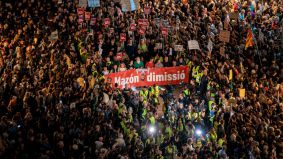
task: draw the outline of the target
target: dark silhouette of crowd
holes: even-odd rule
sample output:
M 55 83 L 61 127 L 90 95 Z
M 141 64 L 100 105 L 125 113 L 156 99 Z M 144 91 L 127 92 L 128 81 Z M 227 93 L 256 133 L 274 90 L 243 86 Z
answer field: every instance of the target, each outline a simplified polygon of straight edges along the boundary
M 96 18 L 92 25 L 86 18 L 79 22 L 80 16 L 78 14 L 79 0 L 0 0 L 0 154 L 0 158 L 43 159 L 68 158 L 79 159 L 136 159 L 169 159 L 173 158 L 196 159 L 246 159 L 283 159 L 283 141 L 282 137 L 283 115 L 283 55 L 282 36 L 283 0 L 237 0 L 233 1 L 221 0 L 140 0 L 140 10 L 124 12 L 118 0 L 100 0 L 100 7 L 92 8 L 88 7 L 84 10 L 91 13 L 91 19 Z M 189 66 L 189 83 L 182 82 L 178 85 L 158 86 L 157 85 L 139 88 L 131 88 L 126 85 L 121 89 L 108 83 L 104 76 L 108 74 L 132 69 Z M 138 19 L 148 19 L 148 26 L 143 36 L 139 32 L 139 25 L 133 32 L 129 28 L 131 23 L 137 23 Z M 223 30 L 230 30 L 230 41 L 225 43 L 219 41 L 219 33 Z M 188 50 L 188 40 L 197 40 L 201 50 Z M 253 45 L 246 48 L 247 33 L 250 29 L 253 33 Z M 160 23 L 168 28 L 168 36 L 163 36 L 160 30 Z M 183 51 L 175 51 L 174 47 L 176 44 L 185 46 Z M 120 42 L 120 33 L 126 33 L 126 42 Z M 144 14 L 144 7 L 150 7 L 151 11 L 148 15 Z M 105 17 L 110 19 L 109 27 L 104 25 Z M 211 52 L 207 46 L 210 40 L 213 43 Z M 121 59 L 116 58 L 118 54 L 123 55 Z M 245 90 L 244 97 L 239 90 Z M 231 12 L 238 16 L 233 19 Z M 157 43 L 161 43 L 163 47 L 157 47 Z

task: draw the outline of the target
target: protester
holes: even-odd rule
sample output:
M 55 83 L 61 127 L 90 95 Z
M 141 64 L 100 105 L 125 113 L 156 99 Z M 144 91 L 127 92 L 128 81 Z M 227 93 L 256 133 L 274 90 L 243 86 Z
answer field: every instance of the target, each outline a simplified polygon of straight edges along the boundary
M 281 0 L 264 1 L 247 0 L 224 1 L 212 0 L 206 1 L 168 0 L 164 1 L 150 0 L 139 1 L 133 11 L 125 12 L 122 4 L 115 0 L 103 0 L 98 7 L 87 7 L 82 11 L 78 0 L 45 0 L 41 1 L 27 0 L 10 1 L 4 0 L 0 2 L 0 117 L 0 158 L 7 158 L 149 158 L 170 159 L 175 157 L 188 158 L 283 158 L 282 148 L 283 92 L 282 31 L 283 5 Z M 121 89 L 118 83 L 111 85 L 112 79 L 106 75 L 133 69 L 177 67 L 186 66 L 190 67 L 189 83 L 183 82 L 178 85 L 160 86 L 148 86 L 141 88 L 130 88 L 127 82 Z M 230 31 L 230 41 L 225 43 L 218 40 L 222 30 Z M 200 49 L 188 49 L 188 40 L 197 40 Z M 147 19 L 148 23 L 146 29 L 138 25 L 138 19 Z M 183 50 L 176 50 L 174 45 L 183 45 Z M 168 33 L 162 33 L 161 27 L 168 27 Z M 130 30 L 131 23 L 137 24 L 136 29 Z M 121 40 L 121 33 L 126 34 L 126 40 Z M 151 8 L 149 14 L 144 14 L 147 7 Z M 90 20 L 87 20 L 86 12 L 91 14 Z M 208 46 L 211 40 L 212 46 Z

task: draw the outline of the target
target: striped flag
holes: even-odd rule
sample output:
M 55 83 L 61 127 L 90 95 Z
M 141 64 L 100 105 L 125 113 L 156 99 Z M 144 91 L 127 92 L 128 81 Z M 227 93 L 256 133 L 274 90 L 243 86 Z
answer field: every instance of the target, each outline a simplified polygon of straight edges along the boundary
M 249 48 L 247 47 L 252 47 L 254 45 L 253 40 L 253 34 L 251 29 L 250 28 L 247 35 L 245 49 Z

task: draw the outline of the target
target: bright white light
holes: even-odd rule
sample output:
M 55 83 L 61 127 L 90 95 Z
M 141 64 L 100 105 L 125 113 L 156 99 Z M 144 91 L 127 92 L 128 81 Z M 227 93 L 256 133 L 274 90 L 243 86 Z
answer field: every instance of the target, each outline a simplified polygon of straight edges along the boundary
M 202 133 L 202 131 L 198 129 L 197 128 L 196 133 L 199 137 Z
M 149 129 L 149 133 L 153 134 L 154 132 L 155 134 L 156 128 L 154 126 L 150 126 Z

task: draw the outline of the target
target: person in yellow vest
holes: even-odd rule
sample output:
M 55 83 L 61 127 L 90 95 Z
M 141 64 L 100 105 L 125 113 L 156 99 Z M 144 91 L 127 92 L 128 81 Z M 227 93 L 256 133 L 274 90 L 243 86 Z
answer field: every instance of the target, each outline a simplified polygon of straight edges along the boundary
M 198 74 L 198 71 L 200 66 L 194 66 L 192 69 L 192 77 L 196 79 Z
M 200 84 L 201 83 L 201 79 L 203 75 L 203 72 L 199 70 L 197 72 L 196 79 L 196 83 Z
M 139 94 L 140 92 L 140 97 L 143 97 L 143 101 L 147 101 L 149 93 L 147 89 L 145 88 L 144 88 L 141 90 L 140 90 Z
M 149 119 L 151 125 L 155 125 L 156 121 L 155 123 L 155 118 L 152 112 L 150 112 L 149 115 L 150 116 Z
M 170 142 L 170 143 L 165 149 L 165 159 L 171 159 L 176 157 L 177 153 L 177 147 L 172 143 L 174 142 Z
M 151 96 L 155 95 L 158 99 L 159 95 L 159 88 L 160 90 L 159 85 L 158 87 L 155 83 L 151 88 L 150 86 L 150 96 Z

